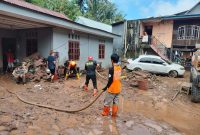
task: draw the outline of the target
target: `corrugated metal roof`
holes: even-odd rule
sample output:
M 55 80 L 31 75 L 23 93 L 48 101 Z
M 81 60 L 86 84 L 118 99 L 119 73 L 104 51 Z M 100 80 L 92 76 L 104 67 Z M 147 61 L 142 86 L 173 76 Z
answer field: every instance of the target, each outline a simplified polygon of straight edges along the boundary
M 200 2 L 199 2 L 184 14 L 189 15 L 192 10 L 196 8 L 200 5 Z
M 109 32 L 112 32 L 112 26 L 110 25 L 95 21 L 81 16 L 79 16 L 78 18 L 77 16 L 76 22 L 80 24 L 88 26 L 94 28 L 102 30 Z
M 199 1 L 198 3 L 189 10 L 177 13 L 173 15 L 168 15 L 156 17 L 153 17 L 141 19 L 140 20 L 144 22 L 145 21 L 149 21 L 147 22 L 151 21 L 155 21 L 168 20 L 182 19 L 195 18 L 200 18 L 200 14 L 199 13 L 193 14 L 188 14 L 188 13 L 198 6 L 200 3 Z
M 4 2 L 15 5 L 16 6 L 22 7 L 28 9 L 38 12 L 42 13 L 56 17 L 68 20 L 70 20 L 69 18 L 64 15 L 65 14 L 60 13 L 50 10 L 48 10 L 48 9 L 37 6 L 24 1 L 18 0 L 1 0 Z
M 82 32 L 87 33 L 91 33 L 92 35 L 91 31 L 92 31 L 94 35 L 98 35 L 107 37 L 112 38 L 115 36 L 119 36 L 120 38 L 120 35 L 115 34 L 109 31 L 104 30 L 99 27 L 91 27 L 91 25 L 86 25 L 79 23 L 73 21 L 67 18 L 67 17 L 60 13 L 56 12 L 43 8 L 41 8 L 32 4 L 19 0 L 0 0 L 0 4 L 1 3 L 18 8 L 21 8 L 25 10 L 25 9 L 29 9 L 33 12 L 44 13 L 46 15 L 50 15 L 57 18 L 52 18 L 52 21 L 48 20 L 45 20 L 45 25 L 46 23 L 48 24 L 64 28 L 71 29 Z M 64 19 L 60 21 L 62 23 L 54 22 L 54 19 Z M 0 8 L 2 8 L 7 12 L 9 12 L 9 8 L 8 10 L 6 10 L 2 7 L 4 6 L 0 6 Z M 72 27 L 71 27 L 65 24 L 68 23 L 72 24 Z M 101 33 L 102 31 L 103 33 L 103 34 Z M 11 14 L 13 13 L 12 11 Z M 61 24 L 62 26 L 59 25 Z M 16 14 L 18 14 L 17 12 Z M 44 21 L 43 19 L 42 21 Z M 53 21 L 53 25 L 52 23 Z

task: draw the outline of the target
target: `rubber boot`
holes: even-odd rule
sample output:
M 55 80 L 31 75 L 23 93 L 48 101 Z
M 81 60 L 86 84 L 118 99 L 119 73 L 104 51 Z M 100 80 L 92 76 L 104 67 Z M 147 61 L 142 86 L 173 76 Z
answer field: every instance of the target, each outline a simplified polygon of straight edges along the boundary
M 104 106 L 102 114 L 102 116 L 108 116 L 109 115 L 110 107 Z
M 66 72 L 65 79 L 66 80 L 67 80 L 69 76 Z
M 112 117 L 116 117 L 117 115 L 118 110 L 118 106 L 117 105 L 113 105 L 112 108 Z
M 88 91 L 88 86 L 86 85 L 84 85 L 84 90 L 87 91 Z
M 93 94 L 93 96 L 97 96 L 98 90 L 96 89 L 94 89 Z
M 80 78 L 80 76 L 78 72 L 76 75 L 77 80 L 81 79 Z

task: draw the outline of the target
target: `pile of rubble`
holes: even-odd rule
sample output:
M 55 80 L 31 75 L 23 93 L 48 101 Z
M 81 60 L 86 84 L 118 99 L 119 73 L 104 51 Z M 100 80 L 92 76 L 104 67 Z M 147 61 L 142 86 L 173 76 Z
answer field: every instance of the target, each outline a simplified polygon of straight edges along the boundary
M 129 84 L 129 86 L 134 87 L 138 87 L 138 82 L 142 81 L 146 81 L 148 84 L 148 88 L 153 88 L 154 85 L 158 80 L 156 76 L 157 75 L 154 75 L 148 72 L 142 71 L 135 71 L 129 72 L 125 71 L 127 72 L 123 72 L 124 79 L 122 80 Z
M 26 79 L 26 80 L 35 81 L 41 81 L 41 79 L 46 80 L 50 80 L 51 76 L 52 75 L 48 72 L 47 67 L 47 61 L 37 53 L 36 53 L 32 55 L 23 59 L 22 66 L 16 67 L 14 71 L 13 70 L 13 75 L 16 79 L 19 76 L 25 75 Z

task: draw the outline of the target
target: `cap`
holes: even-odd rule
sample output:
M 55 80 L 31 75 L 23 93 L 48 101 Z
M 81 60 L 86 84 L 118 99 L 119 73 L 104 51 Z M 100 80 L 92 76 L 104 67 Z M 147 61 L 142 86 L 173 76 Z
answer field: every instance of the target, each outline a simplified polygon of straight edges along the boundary
M 92 56 L 88 56 L 88 60 L 93 60 L 93 57 Z

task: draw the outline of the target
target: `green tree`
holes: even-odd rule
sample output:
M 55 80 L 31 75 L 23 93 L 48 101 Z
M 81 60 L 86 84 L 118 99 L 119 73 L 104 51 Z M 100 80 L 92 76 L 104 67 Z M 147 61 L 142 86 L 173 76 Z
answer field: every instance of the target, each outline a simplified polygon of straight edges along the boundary
M 79 11 L 79 6 L 76 4 L 74 0 L 44 0 L 46 1 L 43 6 L 44 7 L 54 11 L 62 13 L 69 17 L 70 19 L 75 20 L 77 16 L 80 16 L 81 14 L 80 9 Z
M 112 24 L 113 22 L 120 21 L 124 19 L 124 15 L 117 9 L 116 5 L 109 0 L 26 0 L 26 1 L 49 9 L 52 10 L 63 13 L 64 14 L 70 18 L 70 19 L 75 20 L 77 16 L 81 16 L 81 15 L 94 20 L 109 24 Z
M 66 16 L 73 20 L 75 20 L 77 16 L 80 16 L 81 14 L 79 7 L 76 3 L 75 0 L 26 0 L 27 2 L 32 3 L 45 8 L 58 12 L 65 14 Z
M 78 4 L 83 15 L 84 16 L 91 19 L 105 23 L 110 24 L 114 23 L 112 22 L 120 21 L 124 19 L 124 14 L 119 11 L 118 10 L 115 4 L 108 0 L 76 0 L 77 4 Z

